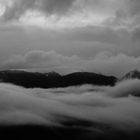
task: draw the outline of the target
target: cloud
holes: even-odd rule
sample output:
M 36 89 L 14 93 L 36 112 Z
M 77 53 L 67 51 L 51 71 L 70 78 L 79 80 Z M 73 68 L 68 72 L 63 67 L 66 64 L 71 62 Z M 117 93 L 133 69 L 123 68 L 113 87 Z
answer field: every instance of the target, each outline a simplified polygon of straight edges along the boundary
M 51 23 L 49 25 L 56 24 L 54 25 L 61 24 L 60 26 L 64 27 L 68 27 L 72 24 L 75 23 L 76 28 L 79 25 L 81 28 L 81 25 L 88 26 L 86 25 L 92 26 L 96 25 L 117 26 L 129 26 L 129 25 L 133 26 L 134 22 L 136 22 L 139 17 L 139 10 L 140 4 L 138 0 L 133 0 L 135 1 L 129 0 L 116 1 L 114 0 L 7 0 L 5 1 L 1 0 L 2 5 L 4 5 L 3 11 L 1 11 L 2 15 L 2 19 L 5 21 L 17 20 L 18 21 L 24 17 L 28 12 L 30 16 L 30 17 L 26 18 L 25 19 L 25 23 L 35 23 L 35 24 L 32 25 L 42 25 L 36 23 L 38 19 L 34 20 L 30 20 L 32 19 L 31 17 L 36 17 L 40 12 L 39 17 L 43 17 L 44 20 L 40 22 L 46 21 Z M 51 20 L 54 22 L 49 22 Z M 47 17 L 51 17 L 50 19 Z M 55 20 L 53 21 L 53 17 Z M 28 20 L 30 21 L 32 22 L 28 22 Z M 65 25 L 68 24 L 68 26 Z
M 139 0 L 135 0 L 131 1 L 133 0 L 128 0 L 128 4 L 130 9 L 130 13 L 133 15 L 136 15 L 140 13 L 140 1 Z
M 90 126 L 90 130 L 94 129 L 95 123 L 110 126 L 112 129 L 126 132 L 139 130 L 140 126 L 139 120 L 140 118 L 139 97 L 134 97 L 132 91 L 134 91 L 134 96 L 136 92 L 139 93 L 140 81 L 138 80 L 129 80 L 131 81 L 126 81 L 114 87 L 105 87 L 85 85 L 80 87 L 74 87 L 55 89 L 27 89 L 20 87 L 8 84 L 0 83 L 0 125 L 7 125 L 37 124 L 45 126 L 59 126 L 63 125 L 63 121 L 72 121 L 68 119 L 72 118 L 76 120 L 82 120 L 89 121 L 91 125 Z M 108 131 L 101 127 L 98 129 L 101 131 Z M 83 91 L 78 93 L 77 91 Z M 128 88 L 130 90 L 125 90 Z M 128 96 L 130 92 L 130 96 Z
M 135 28 L 134 29 L 132 33 L 133 37 L 132 35 L 133 39 L 133 40 L 135 43 L 139 42 L 140 38 L 140 27 L 139 26 Z
M 120 4 L 116 10 L 114 19 L 111 19 L 111 20 L 113 24 L 118 26 L 119 25 L 123 27 L 127 27 L 128 29 L 133 28 L 138 25 L 139 25 L 140 9 L 140 1 L 138 0 L 121 0 L 123 1 L 119 2 Z
M 72 4 L 74 0 L 9 0 L 6 5 L 4 14 L 3 15 L 3 16 L 5 20 L 9 20 L 18 19 L 23 15 L 29 10 L 38 10 L 44 12 L 44 13 L 49 15 L 50 14 L 63 14 L 68 11 L 69 7 L 71 7 Z
M 140 84 L 140 80 L 136 79 L 134 80 L 129 80 L 123 81 L 119 83 L 113 88 L 109 91 L 109 95 L 113 97 L 126 97 L 130 95 L 135 96 L 140 96 L 140 90 L 139 86 Z
M 140 58 L 138 57 L 130 56 L 122 53 L 115 55 L 111 54 L 113 53 L 107 52 L 102 52 L 98 54 L 97 55 L 94 59 L 89 61 L 86 65 L 87 70 L 88 70 L 92 71 L 91 70 L 103 73 L 115 75 L 119 77 L 123 76 L 124 75 L 128 72 L 132 70 L 137 69 L 139 70 L 140 69 L 139 64 L 140 66 Z
M 112 53 L 108 52 L 104 52 L 98 53 L 95 57 L 87 59 L 76 56 L 70 56 L 72 57 L 62 55 L 54 51 L 48 51 L 48 52 L 36 50 L 37 51 L 30 51 L 28 52 L 24 55 L 18 55 L 6 61 L 1 64 L 1 69 L 21 69 L 47 71 L 57 71 L 64 74 L 79 71 L 84 71 L 95 72 L 104 74 L 109 75 L 113 75 L 119 77 L 123 76 L 124 75 L 128 72 L 135 69 L 140 69 L 140 59 L 139 57 L 129 56 L 125 54 L 121 54 L 113 55 Z
M 60 54 L 55 52 L 56 51 L 52 51 L 46 52 L 37 50 L 35 51 L 31 51 L 26 53 L 24 56 L 18 55 L 14 57 L 10 60 L 5 63 L 4 66 L 7 70 L 7 68 L 14 69 L 44 69 L 44 70 L 48 68 L 56 70 L 54 69 L 57 67 L 68 67 L 72 66 L 73 69 L 75 65 L 76 66 L 77 63 L 80 63 L 80 58 L 76 57 L 78 56 L 67 57 L 69 56 L 64 56 Z

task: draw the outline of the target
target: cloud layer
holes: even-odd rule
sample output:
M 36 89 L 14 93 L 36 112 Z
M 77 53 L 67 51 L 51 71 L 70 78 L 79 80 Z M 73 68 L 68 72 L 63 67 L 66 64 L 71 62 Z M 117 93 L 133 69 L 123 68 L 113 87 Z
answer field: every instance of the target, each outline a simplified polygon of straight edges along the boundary
M 108 52 L 102 52 L 96 55 L 95 57 L 87 59 L 81 58 L 77 56 L 70 56 L 72 57 L 62 55 L 54 51 L 44 52 L 46 51 L 41 51 L 35 50 L 37 51 L 30 51 L 28 52 L 24 55 L 18 55 L 9 60 L 4 62 L 1 66 L 1 69 L 23 69 L 32 70 L 39 71 L 37 70 L 44 71 L 57 71 L 63 74 L 79 71 L 85 71 L 101 73 L 108 75 L 113 75 L 119 77 L 123 76 L 124 75 L 128 72 L 135 69 L 140 69 L 140 58 L 138 57 L 129 56 L 124 54 L 120 54 L 114 55 L 112 53 Z
M 139 130 L 140 126 L 139 120 L 140 118 L 139 97 L 134 97 L 135 95 L 140 96 L 140 80 L 129 80 L 119 84 L 114 87 L 102 87 L 86 85 L 79 87 L 72 87 L 56 89 L 26 89 L 16 86 L 8 84 L 0 83 L 0 125 L 15 125 L 20 124 L 18 125 L 27 124 L 37 124 L 49 126 L 61 126 L 63 122 L 67 121 L 71 118 L 78 120 L 83 120 L 91 122 L 91 127 L 89 128 L 94 130 L 94 124 L 92 127 L 92 123 L 97 123 L 109 126 L 115 129 L 126 132 Z M 101 126 L 100 131 L 105 131 Z M 129 90 L 126 89 L 129 88 Z
M 6 10 L 3 16 L 7 20 L 19 19 L 20 17 L 26 13 L 26 11 L 31 10 L 35 10 L 33 9 L 37 10 L 36 9 L 43 12 L 47 14 L 52 14 L 56 13 L 58 14 L 62 14 L 68 11 L 69 7 L 71 7 L 72 4 L 74 0 L 8 0 L 6 6 Z
M 45 18 L 49 16 L 55 16 L 57 20 L 64 16 L 66 18 L 63 18 L 62 22 L 59 23 L 64 24 L 65 24 L 76 20 L 78 18 L 82 24 L 101 24 L 103 23 L 111 25 L 132 25 L 136 23 L 139 18 L 139 14 L 140 10 L 139 11 L 140 4 L 138 0 L 133 0 L 135 1 L 129 0 L 124 0 L 120 1 L 112 0 L 64 0 L 7 0 L 5 1 L 1 0 L 2 5 L 4 6 L 3 11 L 2 17 L 5 21 L 18 20 L 22 17 L 28 12 L 30 13 L 30 16 L 36 15 L 39 11 L 43 17 L 45 14 Z M 37 23 L 37 20 L 33 21 Z M 29 17 L 28 20 L 30 19 Z M 26 22 L 27 24 L 27 19 Z

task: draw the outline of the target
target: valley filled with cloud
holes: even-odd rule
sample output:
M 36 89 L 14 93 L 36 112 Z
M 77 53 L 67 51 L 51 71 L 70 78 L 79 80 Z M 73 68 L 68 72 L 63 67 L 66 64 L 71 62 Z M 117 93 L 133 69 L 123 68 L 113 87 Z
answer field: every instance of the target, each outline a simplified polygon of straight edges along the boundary
M 58 139 L 82 140 L 105 139 L 132 139 L 140 138 L 140 86 L 140 0 L 47 0 L 0 0 L 0 136 L 3 134 L 10 137 L 14 134 L 19 135 L 19 138 L 26 137 L 31 134 L 32 138 L 38 135 L 43 136 L 45 133 L 45 138 Z
M 34 125 L 46 127 L 63 128 L 80 129 L 84 130 L 85 136 L 87 136 L 89 131 L 90 138 L 96 136 L 97 138 L 102 135 L 110 134 L 106 136 L 109 138 L 113 135 L 119 137 L 118 133 L 126 134 L 126 136 L 130 136 L 134 134 L 140 130 L 140 124 L 139 120 L 140 116 L 140 109 L 139 107 L 140 103 L 139 99 L 140 95 L 140 81 L 136 79 L 132 80 L 128 80 L 121 82 L 117 83 L 114 87 L 106 86 L 100 86 L 86 85 L 69 87 L 65 88 L 47 89 L 34 88 L 32 89 L 27 89 L 13 85 L 4 83 L 0 83 L 0 126 L 15 126 Z M 78 138 L 78 134 L 75 134 L 75 138 Z

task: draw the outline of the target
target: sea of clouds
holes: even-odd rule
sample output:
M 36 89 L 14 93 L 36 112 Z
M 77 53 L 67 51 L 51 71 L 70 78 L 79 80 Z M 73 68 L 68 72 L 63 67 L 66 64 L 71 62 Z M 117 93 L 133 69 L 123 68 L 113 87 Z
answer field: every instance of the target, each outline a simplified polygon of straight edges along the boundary
M 83 120 L 91 123 L 90 129 L 94 128 L 93 124 L 97 123 L 106 125 L 119 130 L 128 132 L 131 131 L 139 130 L 140 128 L 140 80 L 134 79 L 136 80 L 129 80 L 118 83 L 113 87 L 85 85 L 81 86 L 64 88 L 48 89 L 41 89 L 37 88 L 31 89 L 25 89 L 25 88 L 9 84 L 3 83 L 0 84 L 0 125 L 24 125 L 28 124 L 48 126 L 57 126 L 61 127 L 63 124 L 62 122 L 70 121 L 68 120 L 72 119 L 79 120 Z

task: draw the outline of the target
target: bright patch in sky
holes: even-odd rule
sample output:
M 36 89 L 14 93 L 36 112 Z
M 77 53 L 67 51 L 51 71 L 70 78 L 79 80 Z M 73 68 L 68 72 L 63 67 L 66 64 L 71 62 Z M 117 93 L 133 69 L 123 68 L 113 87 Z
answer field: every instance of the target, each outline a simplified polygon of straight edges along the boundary
M 67 28 L 83 27 L 88 26 L 115 26 L 133 26 L 135 21 L 137 21 L 139 13 L 139 4 L 140 4 L 138 0 L 135 0 L 135 3 L 130 0 L 123 0 L 119 1 L 115 0 L 57 0 L 4 0 L 0 0 L 0 16 L 3 21 L 8 22 L 13 21 L 22 25 L 27 26 L 36 26 L 50 29 Z
M 26 14 L 19 19 L 20 23 L 24 25 L 31 26 L 37 26 L 45 28 L 54 29 L 63 28 L 67 28 L 82 27 L 96 25 L 100 26 L 111 16 L 101 14 L 88 12 L 78 13 L 72 15 L 61 17 L 59 17 L 55 15 L 51 15 L 47 17 L 42 13 L 37 11 L 27 11 Z
M 32 10 L 30 9 L 25 10 L 16 21 L 17 22 L 24 26 L 36 26 L 51 29 L 73 28 L 77 27 L 94 26 L 102 26 L 106 21 L 114 16 L 112 10 L 110 13 L 110 8 L 107 10 L 101 6 L 99 4 L 99 7 L 95 8 L 92 7 L 93 4 L 91 0 L 91 4 L 88 6 L 84 5 L 87 3 L 83 1 L 82 2 L 80 6 L 80 1 L 77 0 L 77 4 L 75 7 L 71 8 L 70 14 L 61 16 L 57 15 L 57 13 L 49 14 L 48 15 L 40 10 L 35 9 L 33 8 Z M 17 6 L 25 0 L 21 1 L 4 0 L 0 0 L 0 16 L 3 18 L 5 15 L 6 12 L 6 18 L 8 12 L 8 17 L 12 15 L 14 15 L 14 16 L 20 13 L 22 10 L 20 12 L 17 10 L 22 9 L 22 7 L 18 8 L 17 9 L 14 5 L 14 1 L 17 5 L 15 6 Z M 15 20 L 14 18 L 11 20 Z
M 6 10 L 4 5 L 2 4 L 0 4 L 0 16 L 2 16 L 4 14 L 5 10 Z

